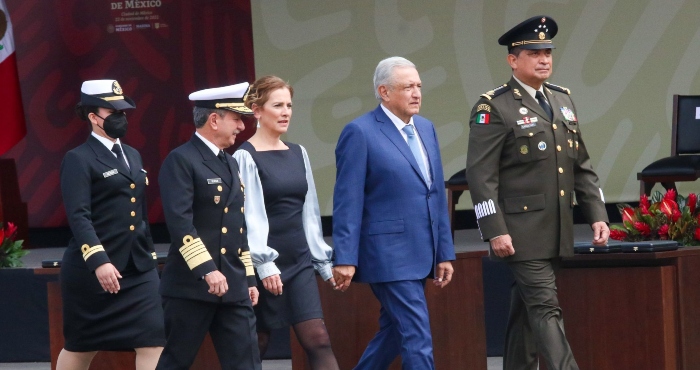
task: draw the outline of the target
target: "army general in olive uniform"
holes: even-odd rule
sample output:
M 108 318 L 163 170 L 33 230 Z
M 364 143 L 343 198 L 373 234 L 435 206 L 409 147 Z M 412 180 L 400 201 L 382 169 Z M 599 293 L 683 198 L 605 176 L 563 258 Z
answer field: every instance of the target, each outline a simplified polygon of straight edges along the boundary
M 511 306 L 505 344 L 504 369 L 534 370 L 538 367 L 537 352 L 543 355 L 549 370 L 578 369 L 565 335 L 555 284 L 555 271 L 561 256 L 573 256 L 573 206 L 579 204 L 587 221 L 593 229 L 593 245 L 606 245 L 609 233 L 603 195 L 584 143 L 575 108 L 568 89 L 545 82 L 552 72 L 552 39 L 557 31 L 557 24 L 549 17 L 539 16 L 528 19 L 501 36 L 499 44 L 508 46 L 507 60 L 514 73 L 509 82 L 483 95 L 471 111 L 467 171 L 467 178 L 482 238 L 490 242 L 492 257 L 506 261 L 515 278 L 511 294 Z
M 222 369 L 261 369 L 253 305 L 257 303 L 258 295 L 252 262 L 247 241 L 244 213 L 244 185 L 240 180 L 237 162 L 222 150 L 234 144 L 236 136 L 245 128 L 240 115 L 253 113 L 243 105 L 243 98 L 248 88 L 248 82 L 235 85 L 199 91 L 190 95 L 190 100 L 195 100 L 194 117 L 196 132 L 188 142 L 173 150 L 164 161 L 159 178 L 165 218 L 172 242 L 162 275 L 161 285 L 167 341 L 157 369 L 189 369 L 207 332 L 211 335 Z

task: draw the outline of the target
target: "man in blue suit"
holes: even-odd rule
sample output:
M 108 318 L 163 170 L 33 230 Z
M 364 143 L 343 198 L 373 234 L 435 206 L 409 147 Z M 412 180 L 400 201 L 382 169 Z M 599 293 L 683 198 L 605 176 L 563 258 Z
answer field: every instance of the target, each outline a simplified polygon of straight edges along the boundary
M 424 289 L 425 279 L 431 274 L 437 287 L 444 287 L 451 281 L 453 273 L 451 262 L 455 257 L 448 218 L 446 197 L 443 188 L 444 178 L 436 133 L 430 121 L 418 115 L 421 103 L 421 81 L 414 64 L 402 57 L 392 57 L 379 62 L 374 75 L 375 96 L 381 102 L 376 109 L 361 116 L 346 125 L 340 136 L 336 149 L 337 176 L 334 193 L 333 236 L 335 255 L 334 277 L 337 289 L 345 291 L 354 277 L 355 281 L 368 283 L 381 304 L 380 329 L 365 351 L 356 369 L 386 369 L 400 353 L 404 369 L 434 369 L 432 340 Z

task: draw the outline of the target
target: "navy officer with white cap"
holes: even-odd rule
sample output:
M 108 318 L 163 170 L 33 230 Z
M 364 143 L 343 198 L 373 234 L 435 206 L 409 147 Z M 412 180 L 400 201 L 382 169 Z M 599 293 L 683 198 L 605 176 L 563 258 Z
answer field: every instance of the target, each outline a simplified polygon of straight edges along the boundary
M 164 214 L 172 242 L 162 275 L 160 291 L 163 299 L 167 343 L 158 364 L 158 369 L 189 369 L 207 332 L 211 335 L 222 369 L 261 369 L 253 307 L 257 303 L 258 295 L 254 270 L 248 246 L 244 213 L 245 186 L 241 181 L 236 161 L 222 150 L 235 144 L 236 135 L 245 128 L 241 116 L 253 113 L 243 103 L 249 88 L 248 82 L 234 85 L 197 91 L 189 95 L 195 106 L 193 112 L 196 131 L 188 142 L 173 150 L 164 161 L 159 177 Z
M 89 123 L 92 131 L 86 142 L 65 154 L 60 172 L 62 196 L 68 220 L 73 236 L 63 256 L 60 281 L 62 294 L 65 346 L 58 357 L 57 369 L 87 369 L 97 351 L 118 351 L 136 349 L 136 370 L 154 369 L 165 343 L 162 306 L 158 292 L 159 278 L 156 269 L 156 257 L 148 222 L 145 191 L 148 184 L 147 174 L 138 151 L 120 141 L 127 131 L 127 122 L 124 110 L 135 108 L 135 102 L 124 94 L 117 80 L 92 80 L 82 83 L 80 101 L 75 109 L 79 117 Z
M 491 256 L 507 263 L 515 278 L 511 293 L 511 303 L 503 363 L 506 370 L 530 370 L 538 367 L 537 352 L 541 354 L 550 370 L 579 369 L 565 335 L 561 309 L 558 302 L 555 275 L 561 257 L 573 256 L 573 208 L 578 203 L 586 220 L 591 226 L 594 245 L 606 245 L 609 233 L 604 200 L 597 175 L 592 168 L 569 89 L 546 82 L 552 72 L 552 39 L 558 31 L 557 23 L 548 16 L 536 16 L 522 22 L 501 36 L 498 42 L 508 48 L 507 61 L 514 74 L 509 82 L 482 95 L 471 112 L 467 168 L 467 178 L 482 238 L 490 242 Z

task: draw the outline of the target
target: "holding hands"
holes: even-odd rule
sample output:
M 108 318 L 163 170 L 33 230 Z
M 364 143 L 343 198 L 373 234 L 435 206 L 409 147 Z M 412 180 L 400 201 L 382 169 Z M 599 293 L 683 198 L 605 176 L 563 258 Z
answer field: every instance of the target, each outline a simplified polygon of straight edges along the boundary
M 349 288 L 352 278 L 354 275 L 357 267 L 350 265 L 338 265 L 333 268 L 333 278 L 329 279 L 335 284 L 334 287 L 335 290 L 339 290 L 343 292 Z

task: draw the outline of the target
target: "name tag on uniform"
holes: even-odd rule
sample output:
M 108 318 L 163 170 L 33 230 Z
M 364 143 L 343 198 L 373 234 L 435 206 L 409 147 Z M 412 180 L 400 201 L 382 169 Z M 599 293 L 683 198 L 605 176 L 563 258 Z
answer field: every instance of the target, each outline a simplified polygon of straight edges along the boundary
M 207 183 L 210 184 L 221 184 L 222 182 L 221 178 L 214 178 L 212 179 L 207 179 Z
M 118 170 L 116 169 L 114 169 L 103 173 L 104 178 L 108 178 L 109 177 L 117 174 L 118 172 Z

